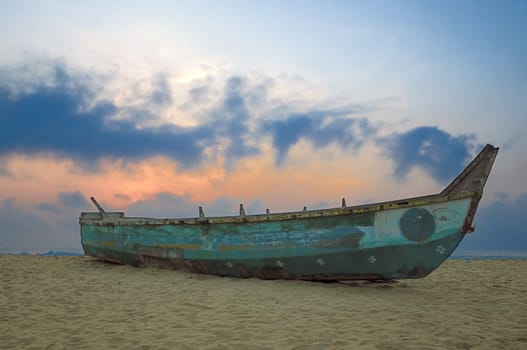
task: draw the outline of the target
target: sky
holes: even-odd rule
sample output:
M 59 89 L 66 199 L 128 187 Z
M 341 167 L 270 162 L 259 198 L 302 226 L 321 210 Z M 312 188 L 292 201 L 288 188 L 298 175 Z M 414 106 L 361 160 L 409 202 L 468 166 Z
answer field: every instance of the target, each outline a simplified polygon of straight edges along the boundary
M 476 216 L 476 231 L 465 238 L 457 252 L 474 254 L 527 255 L 527 29 L 527 1 L 430 0 L 426 1 L 232 1 L 0 1 L 0 252 L 81 251 L 78 219 L 80 212 L 96 210 L 89 198 L 93 196 L 108 210 L 126 211 L 127 215 L 162 217 L 195 217 L 201 205 L 207 215 L 235 215 L 241 202 L 248 214 L 311 208 L 338 207 L 345 196 L 348 205 L 397 199 L 440 192 L 487 142 L 501 149 Z

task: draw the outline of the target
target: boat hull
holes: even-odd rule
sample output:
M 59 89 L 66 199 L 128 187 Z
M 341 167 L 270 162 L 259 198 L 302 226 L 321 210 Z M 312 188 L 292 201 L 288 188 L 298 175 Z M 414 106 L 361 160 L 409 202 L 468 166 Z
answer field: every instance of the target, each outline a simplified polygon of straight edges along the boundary
M 359 206 L 347 207 L 343 199 L 341 208 L 270 214 L 247 215 L 240 204 L 240 216 L 218 217 L 206 217 L 200 206 L 198 218 L 161 219 L 125 217 L 122 212 L 108 213 L 92 198 L 100 212 L 80 213 L 81 241 L 86 255 L 118 263 L 137 265 L 153 265 L 183 269 L 191 272 L 245 278 L 324 280 L 362 279 L 371 280 L 414 278 L 426 276 L 447 259 L 468 232 L 473 231 L 472 223 L 488 177 L 498 151 L 493 145 L 486 145 L 470 164 L 439 194 L 402 200 Z
M 385 247 L 303 256 L 288 257 L 277 259 L 231 259 L 227 260 L 209 259 L 184 259 L 175 257 L 166 249 L 145 249 L 143 254 L 104 248 L 84 247 L 86 255 L 112 262 L 137 266 L 150 266 L 188 271 L 194 273 L 240 278 L 283 279 L 317 280 L 322 281 L 347 280 L 385 280 L 418 278 L 425 277 L 443 263 L 448 256 L 462 240 L 464 235 L 459 233 L 445 238 L 418 246 L 412 245 Z
M 414 278 L 426 276 L 441 264 L 452 252 L 463 238 L 465 219 L 473 201 L 473 196 L 466 195 L 456 199 L 444 198 L 431 198 L 391 205 L 391 210 L 380 206 L 350 209 L 344 208 L 328 214 L 323 211 L 306 212 L 279 220 L 268 220 L 264 215 L 213 223 L 207 220 L 191 220 L 174 222 L 158 219 L 128 218 L 118 215 L 113 219 L 107 218 L 105 222 L 93 217 L 91 223 L 87 218 L 81 228 L 83 248 L 86 254 L 105 260 L 139 266 L 152 265 L 186 270 L 191 272 L 244 278 L 325 280 L 362 279 L 372 280 Z

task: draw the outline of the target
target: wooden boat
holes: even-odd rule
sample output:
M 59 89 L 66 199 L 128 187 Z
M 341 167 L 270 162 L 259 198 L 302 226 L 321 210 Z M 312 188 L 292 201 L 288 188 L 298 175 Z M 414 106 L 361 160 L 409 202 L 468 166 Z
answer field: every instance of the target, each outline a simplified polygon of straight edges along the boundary
M 186 270 L 195 273 L 247 278 L 321 280 L 382 280 L 424 277 L 446 260 L 467 233 L 473 231 L 472 223 L 488 177 L 499 149 L 488 144 L 459 176 L 438 194 L 366 205 L 347 206 L 343 198 L 341 207 L 319 210 L 307 210 L 292 212 L 246 215 L 242 204 L 239 215 L 222 217 L 207 217 L 200 206 L 198 217 L 161 219 L 141 217 L 126 217 L 123 212 L 107 212 L 92 198 L 99 211 L 81 213 L 80 221 L 82 246 L 86 255 L 112 262 L 139 266 L 152 265 Z

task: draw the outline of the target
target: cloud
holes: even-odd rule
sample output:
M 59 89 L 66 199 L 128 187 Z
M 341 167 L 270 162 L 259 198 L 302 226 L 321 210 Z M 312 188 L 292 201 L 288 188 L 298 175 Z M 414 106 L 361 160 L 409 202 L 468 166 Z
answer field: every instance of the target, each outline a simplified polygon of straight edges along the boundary
M 11 197 L 0 202 L 0 220 L 1 224 L 0 245 L 0 251 L 5 252 L 11 251 L 32 250 L 44 246 L 48 243 L 49 237 L 46 233 L 50 231 L 49 225 L 43 220 L 26 208 L 20 205 Z
M 59 213 L 60 211 L 60 209 L 56 206 L 52 204 L 46 203 L 39 203 L 37 207 L 39 209 L 48 212 L 55 213 Z
M 273 143 L 273 147 L 278 151 L 278 155 L 276 161 L 278 165 L 282 164 L 287 155 L 288 150 L 299 141 L 302 136 L 307 135 L 312 135 L 314 128 L 312 124 L 312 119 L 307 116 L 299 115 L 291 116 L 285 120 L 272 121 L 264 124 L 264 129 L 272 135 Z
M 56 250 L 75 252 L 81 252 L 78 218 L 80 211 L 91 210 L 81 192 L 77 191 L 58 192 L 56 201 L 48 203 L 40 203 L 35 205 L 28 203 L 20 203 L 11 197 L 0 201 L 0 252 L 44 252 L 51 249 Z
M 425 170 L 435 179 L 444 182 L 452 179 L 464 166 L 470 155 L 471 143 L 475 137 L 468 135 L 454 136 L 436 127 L 422 126 L 403 133 L 396 133 L 377 141 L 383 146 L 385 155 L 395 162 L 394 176 L 399 179 L 404 179 L 409 172 L 415 167 L 419 167 Z
M 116 193 L 115 195 L 114 193 L 114 198 L 122 200 L 129 201 L 131 200 L 131 197 L 129 195 L 120 193 Z
M 111 101 L 102 101 L 90 106 L 94 94 L 89 86 L 69 75 L 63 68 L 58 66 L 55 70 L 54 83 L 38 85 L 29 91 L 15 94 L 0 82 L 0 156 L 14 153 L 31 154 L 39 154 L 49 152 L 81 161 L 93 162 L 104 157 L 138 160 L 157 155 L 163 155 L 176 160 L 184 166 L 194 166 L 202 161 L 204 148 L 207 142 L 213 135 L 212 130 L 206 127 L 184 128 L 173 125 L 138 129 L 131 121 L 111 119 L 119 109 Z
M 4 176 L 7 177 L 12 175 L 11 171 L 8 168 L 7 163 L 2 161 L 1 156 L 0 158 L 0 176 Z
M 358 152 L 366 141 L 375 140 L 383 149 L 386 156 L 395 162 L 394 176 L 402 180 L 415 166 L 424 169 L 435 179 L 443 182 L 449 180 L 462 168 L 469 156 L 473 136 L 467 135 L 454 136 L 434 126 L 422 126 L 406 132 L 390 134 L 386 137 L 378 137 L 378 129 L 365 118 L 355 117 L 358 112 L 369 111 L 368 106 L 357 105 L 346 109 L 327 108 L 323 109 L 311 108 L 274 98 L 269 100 L 269 91 L 277 82 L 271 78 L 253 82 L 248 77 L 232 76 L 227 79 L 216 101 L 194 114 L 197 124 L 191 127 L 184 127 L 174 124 L 159 125 L 147 121 L 163 120 L 156 112 L 156 106 L 172 104 L 172 93 L 167 75 L 159 74 L 153 80 L 149 103 L 136 106 L 120 106 L 109 100 L 101 99 L 87 74 L 71 73 L 60 63 L 54 63 L 47 81 L 43 77 L 39 83 L 22 79 L 22 87 L 16 85 L 16 69 L 10 75 L 4 70 L 0 76 L 0 157 L 13 154 L 36 155 L 49 153 L 93 166 L 102 159 L 138 161 L 157 156 L 163 156 L 176 161 L 181 168 L 195 168 L 207 161 L 223 160 L 226 169 L 230 170 L 242 159 L 261 154 L 263 144 L 269 136 L 276 153 L 275 165 L 281 166 L 285 163 L 289 150 L 301 140 L 307 140 L 317 149 L 332 145 Z M 189 88 L 188 97 L 192 101 L 209 100 L 210 86 L 202 86 Z M 9 168 L 0 166 L 0 175 L 9 174 Z
M 373 134 L 375 130 L 366 119 L 349 118 L 350 111 L 328 111 L 315 111 L 297 114 L 292 114 L 286 117 L 285 120 L 276 120 L 265 122 L 263 125 L 264 132 L 269 133 L 272 137 L 273 146 L 278 152 L 276 161 L 277 165 L 283 164 L 289 150 L 292 146 L 299 142 L 301 138 L 311 141 L 316 148 L 324 147 L 332 143 L 335 143 L 344 149 L 350 147 L 354 149 L 359 149 L 367 137 Z
M 154 106 L 172 104 L 172 94 L 166 75 L 158 74 L 151 85 L 150 105 L 120 106 L 109 100 L 102 99 L 96 95 L 97 87 L 90 85 L 90 78 L 87 74 L 71 74 L 63 63 L 54 63 L 47 77 L 41 77 L 39 82 L 22 80 L 22 86 L 17 86 L 13 77 L 21 74 L 15 70 L 0 75 L 0 152 L 0 156 L 16 153 L 30 155 L 49 153 L 92 164 L 103 158 L 120 159 L 135 161 L 155 156 L 165 156 L 174 160 L 184 167 L 196 167 L 211 155 L 224 157 L 226 167 L 230 169 L 241 159 L 260 154 L 262 137 L 271 133 L 274 147 L 278 150 L 277 164 L 282 164 L 290 147 L 303 138 L 310 140 L 317 147 L 324 147 L 333 142 L 342 147 L 360 147 L 363 134 L 371 133 L 372 128 L 366 119 L 351 119 L 347 117 L 353 111 L 311 110 L 289 112 L 284 120 L 277 120 L 281 115 L 272 114 L 264 117 L 275 121 L 261 121 L 261 116 L 254 113 L 253 108 L 268 107 L 268 89 L 276 83 L 273 79 L 265 79 L 253 85 L 247 77 L 233 76 L 227 79 L 218 101 L 208 109 L 195 116 L 199 122 L 195 127 L 183 127 L 173 124 L 151 127 L 138 127 L 160 119 Z M 208 99 L 209 87 L 201 86 L 189 89 L 190 99 L 194 101 Z
M 81 192 L 77 191 L 72 191 L 74 192 L 59 192 L 58 195 L 58 199 L 61 204 L 65 206 L 77 208 L 81 207 L 85 207 L 87 206 L 87 202 L 84 196 Z
M 188 95 L 191 103 L 200 103 L 205 102 L 208 100 L 209 88 L 206 86 L 200 86 L 192 88 L 188 91 Z
M 153 104 L 158 105 L 167 105 L 172 103 L 172 93 L 169 85 L 166 76 L 158 73 L 154 81 L 154 88 L 151 94 L 151 98 L 150 99 Z
M 126 210 L 126 215 L 133 216 L 145 216 L 161 218 L 190 217 L 198 217 L 198 207 L 202 205 L 206 216 L 229 216 L 238 215 L 239 204 L 241 203 L 239 199 L 227 197 L 220 197 L 209 203 L 199 203 L 195 202 L 187 195 L 182 196 L 164 192 L 161 192 L 154 195 L 152 198 L 138 201 L 130 205 Z M 260 213 L 265 212 L 262 203 L 256 199 L 243 205 L 247 214 Z
M 181 196 L 172 194 L 170 193 L 163 192 L 155 194 L 151 199 L 140 200 L 130 205 L 126 210 L 126 214 L 130 216 L 146 216 L 162 218 L 163 217 L 193 217 L 198 216 L 198 210 L 196 206 L 190 204 L 190 200 L 188 196 Z
M 146 106 L 119 106 L 108 100 L 97 100 L 95 90 L 83 76 L 70 74 L 62 64 L 56 63 L 50 77 L 37 84 L 33 81 L 31 88 L 17 86 L 6 72 L 1 75 L 0 88 L 0 156 L 15 153 L 33 155 L 49 153 L 79 161 L 93 164 L 102 158 L 124 159 L 134 161 L 160 155 L 173 159 L 184 167 L 195 167 L 202 163 L 207 149 L 211 149 L 216 156 L 222 155 L 228 168 L 232 167 L 239 159 L 257 154 L 261 151 L 254 141 L 258 138 L 248 125 L 254 118 L 247 107 L 246 99 L 260 100 L 265 98 L 266 89 L 261 86 L 252 89 L 244 78 L 236 76 L 227 79 L 222 96 L 215 106 L 198 116 L 200 123 L 193 127 L 183 127 L 173 124 L 141 128 L 137 125 L 161 118 Z M 173 102 L 166 75 L 159 75 L 154 80 L 149 105 L 162 105 Z M 203 100 L 208 93 L 208 87 L 192 88 L 189 93 L 192 99 Z M 6 173 L 8 169 L 2 169 L 2 173 Z M 18 74 L 15 69 L 12 75 Z
M 253 132 L 250 129 L 248 123 L 253 117 L 247 107 L 244 94 L 246 87 L 246 81 L 241 77 L 236 76 L 228 79 L 224 89 L 224 97 L 220 105 L 212 111 L 213 120 L 210 125 L 215 131 L 219 139 L 223 139 L 226 144 L 224 152 L 227 168 L 231 168 L 236 161 L 243 158 L 258 154 L 260 151 L 258 146 L 250 144 L 250 137 Z
M 523 193 L 518 196 L 510 199 L 506 196 L 498 195 L 498 200 L 487 206 L 480 207 L 476 213 L 475 222 L 476 231 L 465 238 L 459 247 L 459 251 L 483 252 L 522 252 L 527 253 L 527 240 L 525 237 L 525 229 L 527 226 L 527 217 L 525 214 L 527 211 L 527 193 Z

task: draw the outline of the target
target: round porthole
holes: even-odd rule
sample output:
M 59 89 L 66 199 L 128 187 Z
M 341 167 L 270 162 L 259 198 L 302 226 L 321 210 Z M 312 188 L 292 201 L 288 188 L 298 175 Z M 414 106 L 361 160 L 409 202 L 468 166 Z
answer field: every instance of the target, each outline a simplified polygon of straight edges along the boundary
M 399 224 L 401 231 L 405 237 L 409 240 L 414 241 L 423 241 L 430 237 L 433 233 L 435 229 L 435 222 L 433 217 L 431 213 L 427 210 L 423 208 L 413 208 L 408 210 L 402 215 L 400 219 Z

